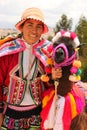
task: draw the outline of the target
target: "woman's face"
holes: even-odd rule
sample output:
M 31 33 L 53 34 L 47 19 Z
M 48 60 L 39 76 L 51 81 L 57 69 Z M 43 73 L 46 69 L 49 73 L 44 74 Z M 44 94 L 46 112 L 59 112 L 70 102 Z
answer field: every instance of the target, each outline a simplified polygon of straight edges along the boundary
M 29 44 L 33 44 L 37 42 L 40 38 L 42 33 L 43 33 L 43 28 L 44 30 L 43 23 L 40 21 L 31 19 L 27 19 L 29 20 L 26 20 L 21 30 L 22 31 L 24 40 Z

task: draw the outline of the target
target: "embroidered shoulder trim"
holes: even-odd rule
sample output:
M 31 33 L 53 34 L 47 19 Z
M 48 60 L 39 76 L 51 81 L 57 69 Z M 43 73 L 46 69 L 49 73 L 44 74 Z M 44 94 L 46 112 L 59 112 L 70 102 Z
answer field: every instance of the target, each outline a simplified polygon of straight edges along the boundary
M 46 62 L 46 61 L 50 55 L 48 51 L 47 52 L 48 47 L 53 43 L 47 40 L 43 40 L 33 46 L 33 53 L 44 65 L 45 67 L 47 63 Z
M 12 54 L 23 51 L 26 47 L 22 39 L 18 38 L 18 39 L 8 42 L 7 42 L 0 47 L 0 57 L 7 55 Z

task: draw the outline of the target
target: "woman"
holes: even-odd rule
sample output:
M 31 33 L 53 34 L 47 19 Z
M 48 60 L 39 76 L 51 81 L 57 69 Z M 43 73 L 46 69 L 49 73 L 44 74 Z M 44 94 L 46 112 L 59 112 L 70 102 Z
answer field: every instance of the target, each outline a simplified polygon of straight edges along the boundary
M 48 27 L 47 26 L 44 22 L 44 16 L 41 10 L 33 7 L 34 8 L 29 8 L 25 10 L 21 18 L 21 19 L 15 26 L 21 33 L 22 34 L 18 37 L 8 42 L 7 42 L 0 47 L 0 76 L 0 125 L 2 129 L 11 130 L 31 129 L 36 130 L 36 129 L 40 129 L 40 119 L 39 114 L 41 110 L 41 101 L 42 97 L 41 96 L 43 91 L 50 86 L 52 86 L 48 83 L 46 84 L 44 89 L 44 84 L 42 83 L 40 79 L 40 75 L 45 72 L 46 59 L 48 55 L 47 51 L 47 47 L 51 45 L 52 43 L 46 40 L 42 40 L 40 39 L 42 34 L 47 32 L 48 31 Z M 61 72 L 58 68 L 58 70 L 54 70 L 53 74 L 55 78 L 57 77 L 61 77 Z M 47 55 L 44 55 L 46 51 Z

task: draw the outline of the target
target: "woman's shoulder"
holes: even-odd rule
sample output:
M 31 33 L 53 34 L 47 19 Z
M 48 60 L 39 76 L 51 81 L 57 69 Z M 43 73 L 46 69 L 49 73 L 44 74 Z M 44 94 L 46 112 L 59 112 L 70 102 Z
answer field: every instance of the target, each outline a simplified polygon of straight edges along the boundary
M 16 39 L 8 38 L 5 40 L 3 39 L 5 42 L 2 43 L 0 47 L 0 57 L 7 55 L 13 54 L 23 51 L 25 49 L 25 45 L 22 40 L 23 39 L 18 38 Z

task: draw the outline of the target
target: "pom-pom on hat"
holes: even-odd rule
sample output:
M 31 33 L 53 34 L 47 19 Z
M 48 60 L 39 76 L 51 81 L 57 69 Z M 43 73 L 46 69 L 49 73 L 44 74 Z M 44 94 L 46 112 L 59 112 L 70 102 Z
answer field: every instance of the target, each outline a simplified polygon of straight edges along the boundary
M 71 38 L 74 42 L 74 46 L 73 44 L 74 48 L 75 48 L 79 46 L 80 44 L 80 42 L 76 34 L 73 32 L 62 30 L 58 32 L 57 32 L 55 36 L 53 37 L 52 41 L 53 43 L 57 41 L 61 36 L 62 38 L 62 36 Z
M 33 8 L 29 8 L 24 11 L 22 15 L 21 19 L 15 26 L 20 32 L 21 30 L 21 26 L 26 20 L 30 18 L 31 19 L 38 20 L 42 22 L 44 26 L 44 28 L 43 33 L 44 33 L 48 32 L 48 28 L 46 24 L 44 22 L 44 15 L 41 10 L 35 7 L 31 7 Z

